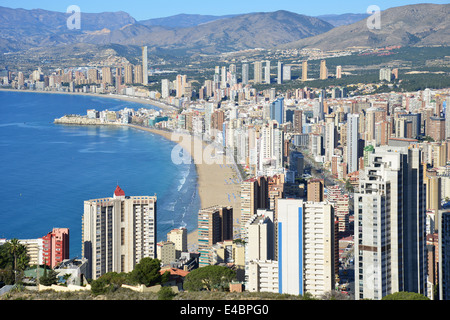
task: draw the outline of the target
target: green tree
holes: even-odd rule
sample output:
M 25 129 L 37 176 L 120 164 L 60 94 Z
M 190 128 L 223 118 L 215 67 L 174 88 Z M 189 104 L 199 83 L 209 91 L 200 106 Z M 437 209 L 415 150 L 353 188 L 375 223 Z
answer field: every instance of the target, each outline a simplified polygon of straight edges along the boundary
M 216 265 L 212 265 L 199 268 L 192 271 L 186 276 L 184 283 L 184 288 L 189 291 L 199 291 L 203 290 L 214 291 L 222 290 L 226 289 L 231 281 L 236 278 L 236 272 L 226 267 Z
M 18 239 L 12 239 L 4 244 L 4 245 L 0 247 L 0 268 L 5 269 L 9 264 L 14 272 L 14 282 L 17 282 L 19 279 L 18 275 L 28 267 L 29 261 L 29 257 L 27 253 L 26 247 L 22 244 L 20 244 Z
M 421 294 L 412 292 L 397 292 L 386 296 L 381 299 L 383 300 L 430 300 L 429 298 Z
M 160 260 L 156 259 L 148 258 L 148 257 L 142 259 L 135 267 L 133 271 L 130 274 L 130 281 L 139 284 L 143 284 L 148 287 L 161 283 L 162 279 L 160 272 Z
M 51 269 L 49 271 L 45 265 L 43 276 L 39 278 L 40 285 L 41 284 L 45 286 L 50 286 L 53 284 L 57 284 L 58 281 L 57 276 L 57 272 Z

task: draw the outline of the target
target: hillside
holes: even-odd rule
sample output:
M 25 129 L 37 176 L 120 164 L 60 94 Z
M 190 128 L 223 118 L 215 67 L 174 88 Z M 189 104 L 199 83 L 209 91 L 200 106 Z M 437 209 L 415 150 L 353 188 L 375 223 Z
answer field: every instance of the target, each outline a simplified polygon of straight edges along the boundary
M 285 11 L 279 11 L 268 13 L 254 13 L 216 20 L 191 27 L 174 29 L 160 26 L 149 26 L 134 24 L 102 34 L 91 34 L 80 36 L 82 42 L 103 44 L 112 43 L 127 45 L 144 45 L 167 49 L 194 49 L 205 52 L 218 52 L 240 50 L 254 48 L 270 48 L 285 43 L 319 34 L 332 29 L 332 25 L 316 18 L 297 14 Z
M 331 24 L 316 18 L 285 11 L 280 11 L 265 13 L 253 13 L 228 17 L 219 17 L 187 15 L 182 15 L 164 19 L 165 21 L 150 20 L 138 22 L 125 12 L 91 14 L 82 12 L 80 30 L 68 30 L 66 21 L 70 14 L 49 11 L 38 9 L 34 10 L 14 9 L 0 7 L 0 23 L 2 27 L 0 34 L 0 48 L 1 52 L 15 51 L 39 47 L 47 47 L 80 43 L 85 43 L 105 45 L 110 44 L 133 45 L 146 45 L 152 48 L 194 50 L 198 52 L 207 52 L 214 53 L 254 48 L 267 48 L 323 33 L 333 28 Z M 178 18 L 178 24 L 173 23 Z
M 422 4 L 391 8 L 381 12 L 381 28 L 370 30 L 367 26 L 367 19 L 362 20 L 349 25 L 337 27 L 325 33 L 312 37 L 295 41 L 286 45 L 279 46 L 281 48 L 318 48 L 324 50 L 331 50 L 338 49 L 343 50 L 352 47 L 380 47 L 396 45 L 407 46 L 445 45 L 450 42 L 450 5 Z

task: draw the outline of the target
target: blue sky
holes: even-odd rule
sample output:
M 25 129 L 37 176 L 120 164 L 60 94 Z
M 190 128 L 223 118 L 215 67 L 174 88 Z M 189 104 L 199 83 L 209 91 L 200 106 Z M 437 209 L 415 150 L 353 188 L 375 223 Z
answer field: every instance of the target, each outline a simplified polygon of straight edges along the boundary
M 171 16 L 182 13 L 195 14 L 220 15 L 256 12 L 267 12 L 279 10 L 286 10 L 302 14 L 314 16 L 325 14 L 360 13 L 365 13 L 367 8 L 371 5 L 377 5 L 383 10 L 393 7 L 421 3 L 447 4 L 449 0 L 441 1 L 387 0 L 312 0 L 231 0 L 220 1 L 208 0 L 168 0 L 164 1 L 158 0 L 123 0 L 119 1 L 113 0 L 32 0 L 0 0 L 0 6 L 15 8 L 34 9 L 38 8 L 55 11 L 64 12 L 71 5 L 78 5 L 82 12 L 126 11 L 137 20 Z

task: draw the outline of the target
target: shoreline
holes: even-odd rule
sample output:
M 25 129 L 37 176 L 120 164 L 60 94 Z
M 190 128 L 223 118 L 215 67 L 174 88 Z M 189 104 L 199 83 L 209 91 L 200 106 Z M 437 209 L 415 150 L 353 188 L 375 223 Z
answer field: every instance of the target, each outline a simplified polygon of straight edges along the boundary
M 131 124 L 126 124 L 126 126 L 139 130 L 145 131 L 159 135 L 171 141 L 176 143 L 189 153 L 191 158 L 195 165 L 197 173 L 197 177 L 198 191 L 201 203 L 201 209 L 217 205 L 222 206 L 229 206 L 233 207 L 233 221 L 240 220 L 240 183 L 233 183 L 233 181 L 238 175 L 235 171 L 232 166 L 228 165 L 223 161 L 224 164 L 208 164 L 203 162 L 202 153 L 197 152 L 199 143 L 204 147 L 208 145 L 203 141 L 186 133 L 180 133 L 151 128 L 143 127 Z M 197 244 L 198 229 L 188 231 L 188 245 Z M 224 158 L 219 159 L 219 161 L 224 160 Z
M 235 221 L 240 221 L 240 182 L 236 183 L 240 174 L 234 170 L 233 166 L 227 164 L 223 159 L 222 164 L 211 164 L 203 163 L 202 153 L 196 152 L 196 144 L 204 147 L 208 144 L 198 138 L 186 133 L 180 133 L 151 128 L 141 126 L 132 124 L 118 124 L 125 126 L 159 135 L 179 145 L 190 154 L 191 159 L 195 165 L 197 173 L 197 191 L 199 195 L 201 204 L 201 209 L 217 205 L 222 206 L 233 206 L 233 226 L 239 226 Z M 177 110 L 175 107 L 163 104 L 149 99 L 135 98 L 114 95 L 70 92 L 40 91 L 9 89 L 0 88 L 0 91 L 33 93 L 54 94 L 79 95 L 102 98 L 111 98 L 125 101 L 151 105 L 158 108 L 172 111 Z M 198 234 L 198 228 L 192 230 L 188 230 L 188 245 L 197 244 Z M 182 139 L 181 141 L 174 139 L 177 137 Z M 102 125 L 110 125 L 106 123 Z
M 232 166 L 226 165 L 202 163 L 202 159 L 195 152 L 190 154 L 191 158 L 196 166 L 197 176 L 197 189 L 201 203 L 201 208 L 205 208 L 216 205 L 233 207 L 233 221 L 240 221 L 240 183 L 234 183 L 239 175 Z M 0 91 L 27 93 L 60 94 L 86 96 L 101 98 L 109 98 L 149 105 L 165 110 L 173 111 L 178 109 L 172 106 L 148 99 L 127 97 L 116 95 L 69 92 L 43 91 L 37 91 L 10 89 L 0 88 Z M 188 151 L 195 150 L 194 141 L 201 141 L 202 145 L 206 147 L 206 143 L 197 138 L 192 139 L 190 147 L 187 143 L 192 136 L 185 133 L 183 134 L 173 133 L 184 138 L 182 141 L 174 140 L 172 136 L 173 132 L 150 128 L 129 124 L 120 124 L 126 126 L 156 134 L 176 143 Z M 188 244 L 197 244 L 198 229 L 188 230 Z
M 109 94 L 97 94 L 93 93 L 73 92 L 46 91 L 42 91 L 10 89 L 0 88 L 0 91 L 10 92 L 27 93 L 54 94 L 86 96 L 93 97 L 103 98 L 116 99 L 124 101 L 150 105 L 157 108 L 167 111 L 175 111 L 178 109 L 174 106 L 172 106 L 159 101 L 150 99 L 151 98 L 134 97 L 121 95 Z

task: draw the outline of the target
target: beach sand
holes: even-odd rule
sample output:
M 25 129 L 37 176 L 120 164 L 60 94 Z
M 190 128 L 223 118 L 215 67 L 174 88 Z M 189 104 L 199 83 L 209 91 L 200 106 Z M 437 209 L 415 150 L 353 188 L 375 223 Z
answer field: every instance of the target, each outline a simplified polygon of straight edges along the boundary
M 216 155 L 215 160 L 220 163 L 207 163 L 208 160 L 203 157 L 204 151 L 199 152 L 199 145 L 205 147 L 208 145 L 199 139 L 186 134 L 173 133 L 167 131 L 137 126 L 133 125 L 128 125 L 131 127 L 157 134 L 177 143 L 187 151 L 190 151 L 190 154 L 196 166 L 198 177 L 198 188 L 201 204 L 201 208 L 205 208 L 217 205 L 222 206 L 229 206 L 233 207 L 233 218 L 235 226 L 239 226 L 236 221 L 240 221 L 240 185 L 239 174 L 236 173 L 232 165 L 226 163 L 223 155 Z M 197 230 L 188 230 L 188 245 L 197 244 Z

